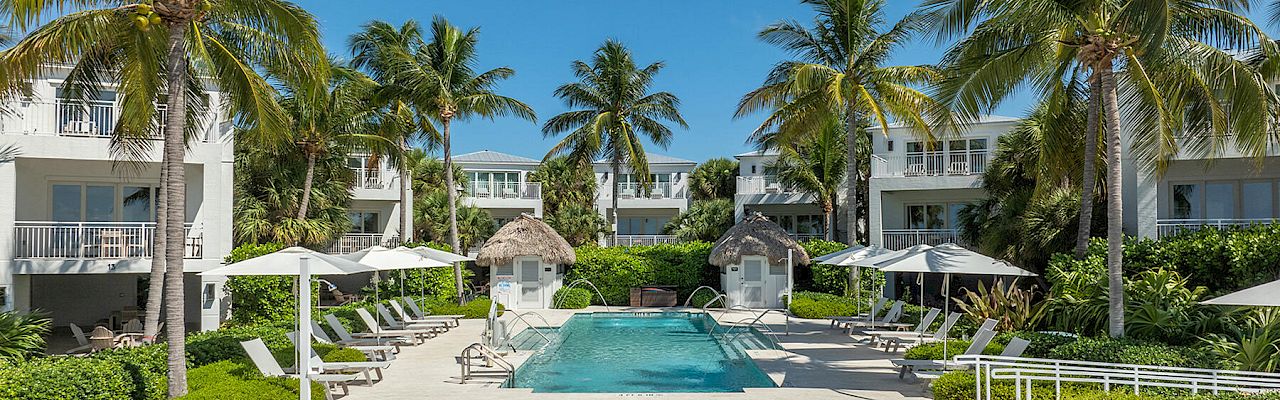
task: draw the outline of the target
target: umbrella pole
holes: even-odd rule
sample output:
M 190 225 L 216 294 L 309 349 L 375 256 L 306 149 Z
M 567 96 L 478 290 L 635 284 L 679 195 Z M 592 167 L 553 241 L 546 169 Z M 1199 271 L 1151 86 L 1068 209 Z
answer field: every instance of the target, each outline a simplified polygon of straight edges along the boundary
M 404 283 L 406 276 L 405 272 L 402 268 L 400 271 L 401 278 L 400 279 L 400 296 L 404 298 Z
M 376 308 L 376 305 L 381 303 L 379 287 L 381 282 L 380 271 L 374 271 L 375 301 L 375 309 L 373 310 L 375 318 L 375 321 L 378 326 L 374 328 L 376 341 L 377 343 L 381 343 L 381 330 L 382 332 L 380 314 Z
M 298 336 L 296 342 L 299 369 L 298 374 L 300 380 L 299 395 L 299 400 L 311 400 L 311 389 L 309 380 L 310 364 L 310 354 L 309 350 L 311 333 L 310 328 L 310 282 L 309 257 L 303 255 L 299 260 L 299 286 L 301 295 L 299 299 L 299 319 Z
M 944 304 L 944 312 L 949 313 L 949 302 L 950 298 L 949 296 L 950 278 L 951 274 L 944 274 L 943 290 Z M 943 341 L 944 345 L 944 371 L 950 359 L 948 352 L 948 346 L 949 342 L 948 331 L 944 331 Z

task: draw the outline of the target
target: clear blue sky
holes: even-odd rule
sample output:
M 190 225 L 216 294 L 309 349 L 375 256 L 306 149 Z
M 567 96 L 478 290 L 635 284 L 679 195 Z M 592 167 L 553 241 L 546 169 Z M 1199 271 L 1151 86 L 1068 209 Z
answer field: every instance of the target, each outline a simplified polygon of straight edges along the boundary
M 574 59 L 587 59 L 605 39 L 618 39 L 630 47 L 638 62 L 666 61 L 667 67 L 657 77 L 654 89 L 674 92 L 683 102 L 681 109 L 690 129 L 677 131 L 668 149 L 646 144 L 649 151 L 700 161 L 749 151 L 745 139 L 763 117 L 759 115 L 735 120 L 732 115 L 740 96 L 759 85 L 773 64 L 787 58 L 787 54 L 756 39 L 756 32 L 770 23 L 787 18 L 810 22 L 814 13 L 796 0 L 675 0 L 607 1 L 594 0 L 522 1 L 513 0 L 340 2 L 325 0 L 299 1 L 318 17 L 325 43 L 332 53 L 349 59 L 348 37 L 368 21 L 380 19 L 397 25 L 412 18 L 426 25 L 434 15 L 442 15 L 462 27 L 480 26 L 479 67 L 483 69 L 505 66 L 516 69 L 515 77 L 501 84 L 499 92 L 526 102 L 535 109 L 540 120 L 537 124 L 516 119 L 480 120 L 455 125 L 454 154 L 487 149 L 540 159 L 555 141 L 541 137 L 540 122 L 568 109 L 552 93 L 555 87 L 574 79 L 568 65 Z M 892 61 L 897 64 L 934 64 L 944 49 L 927 40 L 919 40 L 900 50 Z M 995 113 L 1010 116 L 1024 116 L 1031 98 L 1021 94 L 1004 103 Z M 886 21 L 894 22 L 915 7 L 918 1 L 887 1 Z

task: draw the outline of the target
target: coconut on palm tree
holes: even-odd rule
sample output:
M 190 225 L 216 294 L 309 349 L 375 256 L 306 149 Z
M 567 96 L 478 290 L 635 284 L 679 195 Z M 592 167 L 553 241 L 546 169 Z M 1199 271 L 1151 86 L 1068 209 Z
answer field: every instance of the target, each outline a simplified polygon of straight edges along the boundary
M 610 166 L 612 184 L 609 223 L 613 226 L 612 243 L 617 241 L 617 219 L 619 175 L 625 167 L 646 191 L 651 184 L 647 159 L 642 140 L 646 139 L 662 148 L 667 148 L 673 135 L 672 130 L 663 121 L 674 123 L 683 128 L 687 128 L 687 124 L 679 112 L 679 99 L 673 94 L 664 91 L 650 93 L 654 77 L 666 65 L 659 61 L 640 68 L 634 60 L 630 51 L 620 42 L 609 40 L 596 50 L 590 62 L 577 60 L 570 64 L 578 81 L 562 85 L 554 93 L 573 110 L 552 117 L 544 124 L 542 131 L 545 137 L 568 133 L 545 156 L 544 161 L 565 153 L 575 162 L 586 164 L 598 157 L 605 159 Z
M 514 75 L 514 69 L 504 67 L 478 72 L 476 68 L 479 28 L 463 29 L 438 16 L 430 24 L 430 40 L 425 40 L 417 22 L 410 20 L 399 29 L 382 21 L 371 22 L 350 39 L 356 65 L 370 70 L 371 74 L 382 86 L 379 96 L 389 104 L 405 106 L 413 110 L 419 133 L 434 133 L 433 121 L 439 123 L 438 141 L 442 150 L 445 170 L 452 169 L 451 130 L 453 121 L 511 116 L 532 121 L 537 119 L 532 108 L 516 99 L 498 94 L 496 90 L 498 83 Z M 457 225 L 457 187 L 451 174 L 444 174 L 448 197 L 450 243 L 454 249 L 461 249 Z M 459 301 L 464 301 L 461 265 L 455 265 L 455 282 Z M 407 148 L 407 139 L 401 145 Z
M 300 85 L 317 84 L 314 72 L 324 72 L 324 53 L 314 18 L 300 7 L 283 0 L 240 1 L 224 0 L 157 0 L 140 3 L 112 1 L 15 1 L 7 1 L 0 9 L 15 28 L 30 33 L 0 56 L 5 71 L 1 85 L 7 90 L 36 77 L 50 64 L 74 65 L 65 85 L 85 100 L 107 81 L 118 84 L 121 112 L 113 132 L 112 147 L 121 158 L 138 162 L 150 144 L 143 139 L 159 136 L 164 137 L 162 167 L 165 215 L 156 222 L 167 222 L 156 236 L 164 236 L 165 299 L 169 360 L 169 394 L 172 398 L 186 393 L 185 325 L 183 271 L 185 203 L 185 139 L 198 130 L 205 106 L 202 92 L 210 85 L 227 94 L 225 106 L 249 135 L 266 135 L 287 129 L 287 116 L 274 100 L 275 89 L 260 75 L 258 67 L 278 73 L 279 80 Z M 159 315 L 148 315 L 148 333 L 154 332 Z M 147 308 L 158 312 L 159 304 Z
M 1105 139 L 1109 297 L 1109 331 L 1112 336 L 1124 335 L 1123 262 L 1122 124 L 1127 127 L 1132 158 L 1144 173 L 1162 174 L 1169 159 L 1180 153 L 1210 158 L 1229 143 L 1248 156 L 1264 157 L 1273 127 L 1268 118 L 1278 110 L 1266 76 L 1229 49 L 1251 49 L 1268 57 L 1276 55 L 1276 46 L 1255 23 L 1242 15 L 1243 2 L 1159 2 L 1137 1 L 1081 2 L 1054 0 L 1027 0 L 1015 2 L 975 2 L 956 0 L 929 0 L 921 7 L 933 30 L 940 38 L 964 36 L 943 58 L 947 78 L 938 86 L 938 99 L 961 120 L 970 120 L 992 109 L 1019 87 L 1028 87 L 1044 96 L 1080 66 L 1091 70 L 1097 83 L 1093 93 Z M 1093 183 L 1087 178 L 1080 183 L 1091 193 Z
M 847 149 L 857 149 L 870 133 L 862 127 L 874 125 L 887 135 L 891 119 L 910 128 L 927 142 L 934 142 L 934 128 L 930 126 L 927 112 L 936 108 L 935 102 L 917 87 L 941 77 L 932 66 L 888 66 L 893 51 L 907 43 L 922 21 L 913 14 L 892 25 L 884 25 L 882 0 L 801 0 L 817 13 L 810 27 L 795 21 L 783 21 L 770 25 L 759 33 L 760 39 L 790 52 L 796 59 L 781 62 L 771 70 L 762 86 L 746 94 L 739 103 L 735 116 L 742 117 L 763 111 L 769 114 L 752 135 L 752 141 L 758 141 L 763 135 L 774 133 L 784 135 L 782 142 L 795 143 L 803 136 L 814 135 L 833 118 L 843 118 Z M 846 166 L 850 183 L 847 187 L 849 244 L 865 241 L 866 221 L 858 218 L 862 206 L 861 183 L 869 178 L 869 171 L 862 168 L 866 160 L 857 160 L 858 151 L 848 151 Z

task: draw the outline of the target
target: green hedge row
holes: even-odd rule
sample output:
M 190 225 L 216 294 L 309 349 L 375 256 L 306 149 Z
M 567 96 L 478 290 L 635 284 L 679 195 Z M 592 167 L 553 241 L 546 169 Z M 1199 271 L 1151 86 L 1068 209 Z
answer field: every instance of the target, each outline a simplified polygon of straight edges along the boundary
M 1218 395 L 1206 394 L 1194 395 L 1184 390 L 1152 390 L 1146 387 L 1140 395 L 1133 394 L 1132 387 L 1115 384 L 1110 392 L 1102 390 L 1101 385 L 1075 384 L 1063 384 L 1061 399 L 1070 400 L 1280 400 L 1280 393 L 1261 393 L 1257 394 L 1223 393 Z M 975 398 L 975 377 L 973 372 L 958 371 L 945 374 L 932 382 L 930 386 L 935 400 L 967 400 Z M 1007 380 L 992 380 L 992 398 L 1002 400 L 1012 400 L 1016 398 L 1014 382 Z M 1053 383 L 1039 382 L 1032 386 L 1032 399 L 1054 399 L 1055 395 Z
M 593 294 L 590 290 L 579 287 L 564 287 L 556 291 L 553 297 L 553 304 L 556 308 L 565 309 L 582 309 L 588 307 L 591 303 L 591 298 Z
M 569 268 L 565 282 L 586 279 L 596 286 L 610 305 L 628 305 L 630 288 L 648 285 L 676 285 L 679 300 L 683 301 L 696 287 L 703 285 L 719 287 L 718 270 L 708 264 L 707 260 L 710 254 L 711 244 L 706 242 L 688 242 L 676 244 L 661 244 L 652 246 L 614 247 L 581 246 L 576 249 L 577 262 Z M 599 305 L 599 298 L 592 293 L 591 303 Z

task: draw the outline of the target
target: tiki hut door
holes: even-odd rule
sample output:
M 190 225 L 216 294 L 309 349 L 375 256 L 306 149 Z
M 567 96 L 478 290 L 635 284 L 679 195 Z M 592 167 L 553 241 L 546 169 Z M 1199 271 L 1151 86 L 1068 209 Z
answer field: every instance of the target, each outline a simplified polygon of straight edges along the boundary
M 762 308 L 767 307 L 765 293 L 765 279 L 768 267 L 766 259 L 762 257 L 748 256 L 742 257 L 742 271 L 740 275 L 740 284 L 742 296 L 742 303 L 747 306 L 753 308 Z
M 543 266 L 540 259 L 528 257 L 515 258 L 517 278 L 520 286 L 519 301 L 519 307 L 523 309 L 533 309 L 546 308 L 545 301 L 547 296 L 544 289 L 544 283 L 542 277 Z

